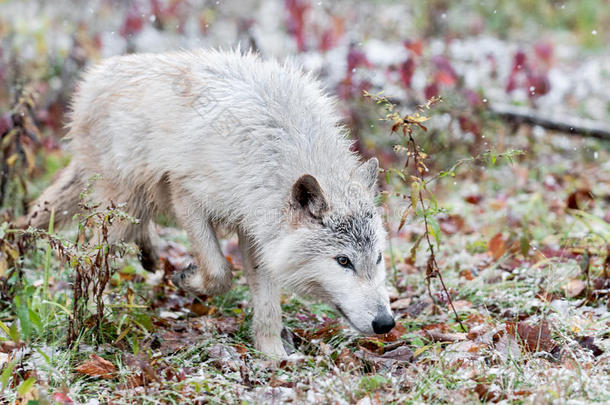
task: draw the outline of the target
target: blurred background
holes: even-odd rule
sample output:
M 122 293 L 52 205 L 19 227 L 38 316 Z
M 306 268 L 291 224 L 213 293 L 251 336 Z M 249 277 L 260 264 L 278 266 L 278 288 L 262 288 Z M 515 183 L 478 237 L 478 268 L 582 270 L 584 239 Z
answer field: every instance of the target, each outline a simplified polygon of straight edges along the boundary
M 493 111 L 510 105 L 527 106 L 526 113 L 540 111 L 560 121 L 567 116 L 607 121 L 610 110 L 610 49 L 610 3 L 605 0 L 560 1 L 494 0 L 452 2 L 445 0 L 417 1 L 341 1 L 273 0 L 219 1 L 175 0 L 11 1 L 0 1 L 0 108 L 4 113 L 0 121 L 0 131 L 13 126 L 8 115 L 24 92 L 36 98 L 32 110 L 42 145 L 24 140 L 24 149 L 43 147 L 46 152 L 59 151 L 71 94 L 82 71 L 101 58 L 133 52 L 150 52 L 207 47 L 254 49 L 264 57 L 293 58 L 320 77 L 329 92 L 340 98 L 345 120 L 364 155 L 378 154 L 384 166 L 395 160 L 390 137 L 376 135 L 388 127 L 378 128 L 379 111 L 363 100 L 362 91 L 380 92 L 409 109 L 435 95 L 443 96 L 444 103 L 433 112 L 438 116 L 430 122 L 433 134 L 425 142 L 430 153 L 446 152 L 461 157 L 490 149 L 489 141 L 500 147 L 520 128 L 493 120 Z M 29 155 L 29 171 L 49 172 L 48 168 L 34 163 L 35 149 Z M 587 145 L 579 152 L 591 159 L 600 158 L 594 147 Z M 454 156 L 437 155 L 435 162 L 445 166 Z M 542 142 L 561 143 L 563 138 L 543 138 Z M 539 127 L 533 135 L 542 133 Z

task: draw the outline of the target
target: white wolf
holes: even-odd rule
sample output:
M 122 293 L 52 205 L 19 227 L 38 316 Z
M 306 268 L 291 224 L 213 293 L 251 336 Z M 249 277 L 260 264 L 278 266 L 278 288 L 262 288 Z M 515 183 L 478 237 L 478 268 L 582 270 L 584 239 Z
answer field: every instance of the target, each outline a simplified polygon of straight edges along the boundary
M 126 210 L 141 221 L 137 224 L 113 229 L 112 238 L 135 241 L 141 249 L 143 266 L 151 269 L 156 259 L 152 221 L 160 212 L 171 214 L 187 232 L 197 262 L 172 278 L 179 287 L 197 294 L 219 294 L 231 289 L 232 275 L 214 232 L 218 226 L 238 232 L 245 274 L 251 290 L 253 309 L 253 337 L 257 349 L 271 356 L 286 355 L 280 336 L 282 328 L 280 293 L 282 287 L 324 300 L 333 305 L 359 333 L 387 333 L 394 325 L 385 284 L 384 248 L 385 232 L 374 202 L 378 164 L 375 158 L 361 164 L 350 150 L 351 144 L 340 124 L 334 102 L 322 92 L 318 82 L 291 64 L 262 60 L 253 53 L 207 51 L 131 55 L 111 58 L 90 69 L 75 96 L 69 135 L 73 156 L 70 164 L 34 204 L 29 216 L 31 226 L 46 227 L 53 207 L 60 225 L 76 213 L 82 187 L 94 173 L 103 177 L 94 184 L 93 199 L 126 203 Z

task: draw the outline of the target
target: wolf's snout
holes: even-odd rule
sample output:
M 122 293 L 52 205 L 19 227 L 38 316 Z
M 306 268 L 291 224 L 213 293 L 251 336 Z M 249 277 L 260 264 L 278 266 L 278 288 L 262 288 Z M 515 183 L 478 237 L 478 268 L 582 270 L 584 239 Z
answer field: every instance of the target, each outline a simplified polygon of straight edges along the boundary
M 377 334 L 383 334 L 387 333 L 392 330 L 395 325 L 394 319 L 391 314 L 384 310 L 385 311 L 379 311 L 374 319 L 372 323 L 373 331 Z

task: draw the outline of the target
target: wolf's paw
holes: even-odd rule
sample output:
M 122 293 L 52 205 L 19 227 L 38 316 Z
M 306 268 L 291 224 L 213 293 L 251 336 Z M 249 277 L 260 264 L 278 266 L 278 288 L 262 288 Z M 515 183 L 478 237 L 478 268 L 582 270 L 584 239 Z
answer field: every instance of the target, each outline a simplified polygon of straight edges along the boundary
M 172 277 L 172 282 L 181 289 L 196 295 L 220 295 L 229 291 L 232 286 L 232 279 L 230 270 L 227 269 L 218 276 L 212 276 L 201 272 L 196 265 L 192 264 L 185 269 L 175 272 Z
M 138 258 L 142 266 L 146 271 L 153 272 L 157 269 L 157 265 L 159 260 L 159 255 L 154 249 L 140 248 L 140 251 L 138 255 Z
M 265 355 L 273 359 L 282 359 L 288 357 L 288 355 L 280 338 L 274 337 L 274 338 L 266 336 L 267 337 L 258 338 L 257 339 L 255 335 L 255 345 L 258 350 Z

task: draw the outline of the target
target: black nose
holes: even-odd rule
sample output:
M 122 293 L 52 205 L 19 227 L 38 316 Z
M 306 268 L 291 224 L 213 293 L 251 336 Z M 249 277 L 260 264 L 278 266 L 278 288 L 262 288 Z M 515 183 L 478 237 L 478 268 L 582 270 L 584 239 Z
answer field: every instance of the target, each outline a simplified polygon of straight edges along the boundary
M 378 312 L 372 323 L 373 331 L 377 334 L 383 334 L 387 333 L 392 330 L 395 325 L 395 322 L 392 316 L 385 310 Z

